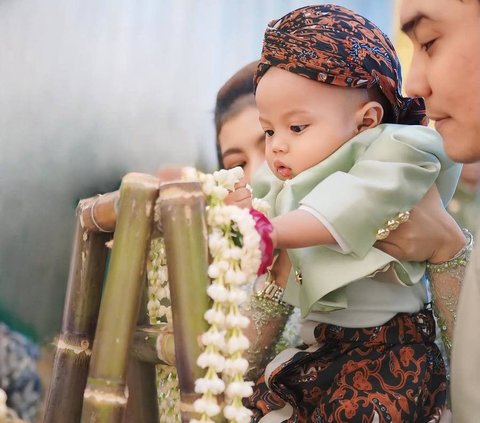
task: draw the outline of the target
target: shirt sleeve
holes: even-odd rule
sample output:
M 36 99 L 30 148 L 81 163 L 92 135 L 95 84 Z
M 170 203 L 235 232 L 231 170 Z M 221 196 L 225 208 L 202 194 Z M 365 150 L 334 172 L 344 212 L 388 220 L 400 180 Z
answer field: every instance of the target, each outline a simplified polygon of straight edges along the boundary
M 353 254 L 363 257 L 375 243 L 377 231 L 385 226 L 387 221 L 393 218 L 400 212 L 407 211 L 420 201 L 439 176 L 442 167 L 451 167 L 452 163 L 444 154 L 440 136 L 431 129 L 418 126 L 395 125 L 395 130 L 384 130 L 357 159 L 349 172 L 336 172 L 327 177 L 300 201 L 300 205 L 311 209 L 328 222 L 336 236 L 349 246 Z M 450 186 L 446 188 L 448 192 L 442 198 L 447 198 L 452 195 L 456 184 L 455 178 L 449 177 Z
M 337 244 L 330 244 L 324 246 L 326 247 L 343 254 L 348 254 L 352 252 L 352 250 L 346 242 L 336 231 L 334 227 L 317 211 L 306 205 L 303 205 L 298 208 L 301 210 L 303 210 L 309 213 L 321 222 L 326 228 L 335 240 Z

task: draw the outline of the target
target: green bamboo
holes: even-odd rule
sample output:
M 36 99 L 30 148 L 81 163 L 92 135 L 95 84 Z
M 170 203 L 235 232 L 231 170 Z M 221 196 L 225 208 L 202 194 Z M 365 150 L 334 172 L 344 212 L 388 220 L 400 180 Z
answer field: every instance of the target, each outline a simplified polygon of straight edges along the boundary
M 61 333 L 58 339 L 53 368 L 51 381 L 47 397 L 44 418 L 44 423 L 75 423 L 80 421 L 83 398 L 83 392 L 87 381 L 88 367 L 100 303 L 106 255 L 105 241 L 109 238 L 109 234 L 89 232 L 81 224 L 80 215 L 90 200 L 83 200 L 79 205 L 76 212 L 76 227 L 75 231 Z
M 84 402 L 82 414 L 82 423 L 117 423 L 122 421 L 127 401 L 126 384 L 127 363 L 129 358 L 132 337 L 138 314 L 146 261 L 153 223 L 154 203 L 158 193 L 158 180 L 153 176 L 131 173 L 123 177 L 120 192 L 120 200 L 109 270 L 102 299 L 90 366 L 89 375 L 84 395 Z
M 165 323 L 142 327 L 137 327 L 133 335 L 132 348 L 132 357 L 146 363 L 175 366 L 174 335 L 169 326 Z M 160 351 L 157 350 L 159 346 Z
M 131 356 L 128 367 L 127 380 L 128 391 L 129 393 L 124 423 L 159 423 L 159 415 L 158 398 L 156 382 L 156 369 L 155 364 L 143 361 L 133 354 Z M 147 313 L 148 289 L 147 283 L 144 283 L 143 293 L 137 323 L 139 325 L 147 325 L 150 321 Z M 148 336 L 142 340 L 146 343 L 149 338 Z M 133 335 L 138 332 L 138 326 Z
M 194 383 L 197 378 L 202 377 L 204 371 L 195 364 L 201 350 L 198 339 L 200 335 L 207 330 L 208 326 L 203 316 L 211 304 L 205 290 L 210 282 L 207 275 L 208 265 L 208 246 L 205 210 L 205 199 L 200 184 L 193 182 L 172 182 L 161 185 L 159 198 L 157 206 L 160 210 L 161 225 L 164 236 L 169 275 L 169 280 L 175 344 L 176 365 L 180 386 L 182 419 L 186 421 L 191 415 L 193 401 L 198 397 L 194 390 Z

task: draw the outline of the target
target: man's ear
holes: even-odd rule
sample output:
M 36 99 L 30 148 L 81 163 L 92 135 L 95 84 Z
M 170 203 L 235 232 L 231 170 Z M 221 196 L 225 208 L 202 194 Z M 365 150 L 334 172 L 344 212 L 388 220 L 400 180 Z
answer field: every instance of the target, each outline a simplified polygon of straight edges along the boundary
M 372 128 L 378 125 L 382 122 L 384 112 L 383 108 L 379 102 L 373 101 L 369 101 L 360 108 L 356 113 L 357 129 L 359 133 L 366 129 Z

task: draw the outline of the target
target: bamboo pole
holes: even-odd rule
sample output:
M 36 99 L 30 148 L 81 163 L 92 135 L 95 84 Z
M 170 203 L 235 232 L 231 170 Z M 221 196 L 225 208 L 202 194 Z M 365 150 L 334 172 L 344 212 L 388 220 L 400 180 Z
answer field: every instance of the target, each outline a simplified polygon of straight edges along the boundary
M 81 201 L 76 211 L 76 224 L 65 303 L 61 334 L 58 339 L 53 368 L 52 377 L 47 397 L 44 418 L 44 423 L 75 423 L 80 421 L 84 389 L 86 384 L 88 368 L 100 303 L 106 255 L 107 250 L 104 245 L 110 236 L 103 233 L 92 233 L 81 225 L 81 213 L 85 206 L 93 200 L 89 199 Z
M 132 350 L 132 356 L 141 361 L 147 363 L 175 366 L 174 334 L 170 327 L 165 323 L 141 327 L 137 327 L 133 335 Z
M 120 200 L 109 270 L 102 299 L 90 366 L 90 371 L 84 395 L 84 404 L 82 414 L 82 423 L 117 423 L 122 421 L 127 401 L 125 382 L 132 337 L 138 314 L 142 285 L 144 281 L 145 264 L 153 225 L 154 202 L 158 194 L 158 179 L 149 175 L 130 173 L 123 178 L 120 190 Z
M 159 423 L 159 415 L 158 398 L 156 382 L 156 369 L 155 364 L 143 361 L 139 359 L 133 354 L 131 354 L 127 372 L 128 400 L 125 415 L 124 423 Z M 143 283 L 143 292 L 140 309 L 138 315 L 137 325 L 144 325 L 149 324 L 150 320 L 147 312 L 148 290 L 147 283 Z M 149 339 L 148 335 L 144 340 L 144 342 Z M 134 334 L 138 332 L 138 327 Z
M 157 207 L 160 209 L 160 221 L 164 236 L 168 267 L 175 346 L 176 364 L 179 380 L 181 399 L 182 420 L 186 421 L 193 416 L 192 409 L 192 403 L 198 397 L 194 390 L 194 381 L 203 375 L 203 371 L 196 364 L 196 360 L 201 351 L 198 339 L 200 334 L 207 330 L 208 326 L 203 316 L 210 304 L 206 291 L 209 281 L 207 274 L 208 266 L 208 246 L 205 210 L 205 199 L 199 183 L 193 182 L 170 182 L 161 185 Z
M 119 204 L 119 199 L 120 195 L 118 190 L 113 192 L 104 194 L 92 198 L 91 201 L 82 208 L 80 218 L 81 218 L 82 226 L 91 231 L 100 232 L 114 232 Z

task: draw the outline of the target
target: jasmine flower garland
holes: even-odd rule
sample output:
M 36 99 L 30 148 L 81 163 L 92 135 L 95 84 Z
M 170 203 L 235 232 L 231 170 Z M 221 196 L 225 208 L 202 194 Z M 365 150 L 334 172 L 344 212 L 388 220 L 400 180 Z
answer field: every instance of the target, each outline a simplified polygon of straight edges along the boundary
M 170 298 L 170 293 L 168 281 L 168 271 L 166 259 L 165 247 L 163 238 L 159 237 L 151 240 L 149 255 L 147 264 L 148 298 L 147 309 L 151 324 L 166 323 L 171 327 L 173 325 Z M 180 423 L 180 396 L 177 372 L 175 366 L 159 365 L 155 367 L 157 371 L 157 386 L 160 423 Z
M 209 330 L 201 336 L 200 340 L 204 348 L 197 361 L 198 365 L 205 370 L 205 376 L 195 381 L 195 391 L 202 395 L 194 404 L 195 411 L 200 414 L 199 419 L 192 419 L 190 423 L 213 422 L 213 418 L 222 412 L 228 421 L 234 423 L 250 422 L 251 412 L 243 406 L 242 399 L 252 394 L 252 383 L 244 381 L 244 376 L 249 364 L 243 356 L 244 351 L 249 348 L 249 340 L 242 332 L 249 324 L 249 319 L 241 314 L 239 306 L 247 300 L 247 293 L 240 288 L 256 277 L 258 269 L 267 266 L 271 259 L 271 252 L 268 245 L 269 237 L 258 234 L 269 230 L 267 219 L 256 211 L 225 205 L 224 199 L 243 176 L 243 169 L 221 170 L 212 174 L 203 174 L 192 168 L 185 168 L 183 179 L 201 182 L 203 191 L 207 198 L 207 208 L 208 244 L 212 260 L 208 270 L 211 283 L 206 292 L 213 301 L 211 308 L 205 313 L 204 317 L 210 326 Z M 169 295 L 164 247 L 152 244 L 150 261 L 154 264 L 149 267 L 149 299 L 148 308 L 151 319 L 170 320 L 171 312 L 160 297 Z M 174 414 L 165 409 L 164 412 L 170 416 L 165 422 L 176 422 Z M 220 394 L 224 394 L 224 404 L 219 403 L 218 398 Z M 257 201 L 254 206 L 265 207 Z
M 240 287 L 255 277 L 261 261 L 261 253 L 259 249 L 260 238 L 249 210 L 223 204 L 228 192 L 234 190 L 234 185 L 243 175 L 242 168 L 236 168 L 229 171 L 223 170 L 216 172 L 212 175 L 198 175 L 207 196 L 207 221 L 209 233 L 208 243 L 212 261 L 208 270 L 211 283 L 206 292 L 213 299 L 212 308 L 205 313 L 205 318 L 211 327 L 200 339 L 205 348 L 198 358 L 197 364 L 206 370 L 205 376 L 195 382 L 195 391 L 203 396 L 194 403 L 194 410 L 201 414 L 200 419 L 193 419 L 190 423 L 213 422 L 212 418 L 220 414 L 222 407 L 217 398 L 218 394 L 224 394 L 223 415 L 228 421 L 241 423 L 250 421 L 251 412 L 242 405 L 242 398 L 252 395 L 252 384 L 243 380 L 249 362 L 243 358 L 243 353 L 249 346 L 249 341 L 242 331 L 249 325 L 249 319 L 241 314 L 239 306 L 247 300 L 247 294 Z

